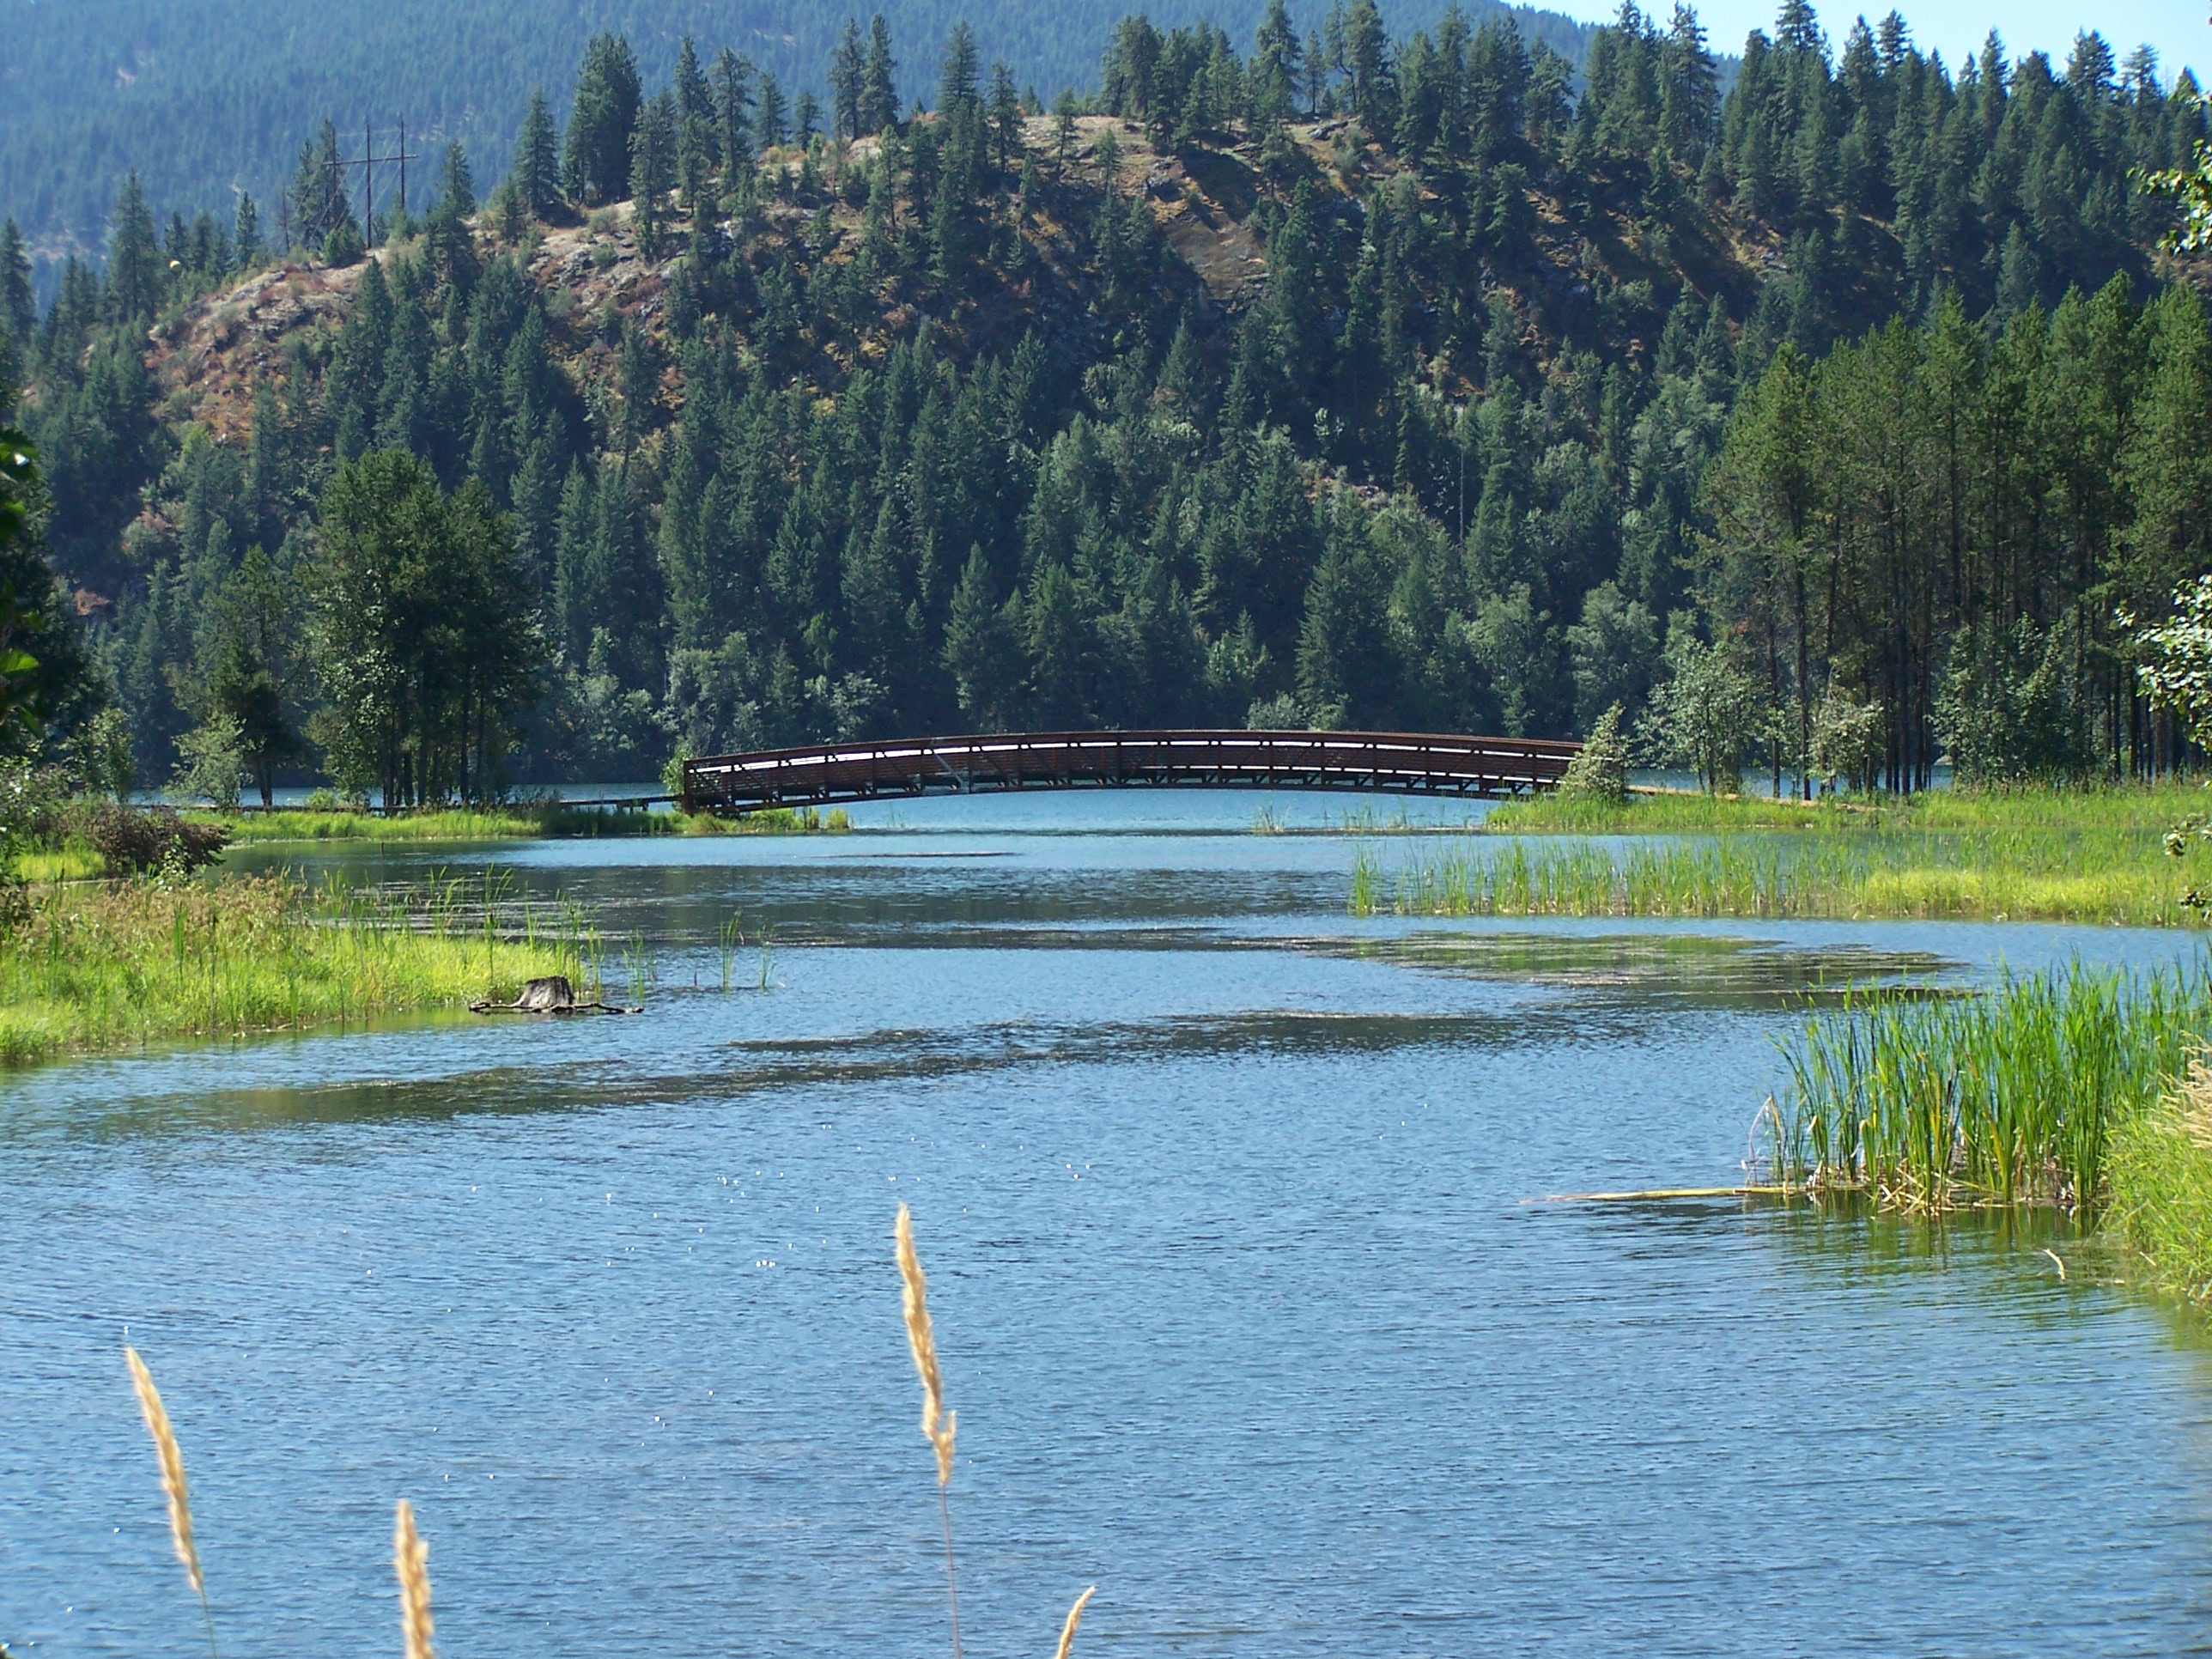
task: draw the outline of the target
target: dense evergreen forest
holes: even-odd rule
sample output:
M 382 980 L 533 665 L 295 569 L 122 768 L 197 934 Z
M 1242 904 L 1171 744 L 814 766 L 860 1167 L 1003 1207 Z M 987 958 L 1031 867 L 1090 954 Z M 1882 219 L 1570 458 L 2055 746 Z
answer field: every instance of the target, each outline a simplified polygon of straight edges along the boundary
M 52 488 L 45 544 L 146 777 L 319 767 L 345 789 L 431 799 L 532 779 L 648 776 L 669 755 L 844 736 L 1026 726 L 1315 723 L 1567 735 L 1613 715 L 1680 764 L 1916 786 L 1946 753 L 1971 777 L 2112 775 L 2168 764 L 2174 745 L 2137 696 L 2131 627 L 2167 616 L 2175 584 L 2212 568 L 2212 352 L 2193 265 L 2160 247 L 2178 215 L 2140 172 L 2184 165 L 2208 128 L 2194 93 L 2085 35 L 2064 65 L 1990 51 L 1952 76 L 1894 15 L 1832 47 L 1797 0 L 1748 46 L 1726 97 L 1693 15 L 1621 17 L 1589 37 L 1584 74 L 1503 19 L 1391 34 L 1369 0 L 1301 38 L 1277 0 L 1243 49 L 1214 27 L 1117 23 L 1087 95 L 1042 110 L 959 23 L 937 48 L 903 47 L 884 19 L 841 30 L 814 97 L 792 95 L 744 52 L 682 46 L 659 82 L 617 35 L 590 42 L 566 111 L 530 102 L 504 179 L 482 195 L 458 143 L 422 219 L 361 222 L 307 139 L 280 215 L 295 247 L 276 258 L 276 204 L 158 223 L 134 177 L 117 203 L 104 270 L 73 260 L 40 316 L 15 228 L 0 234 L 0 320 Z M 917 52 L 938 68 L 926 115 L 900 89 Z
M 602 32 L 626 38 L 647 79 L 665 79 L 686 37 L 716 41 L 733 27 L 732 8 L 702 0 L 325 0 L 308 7 L 284 0 L 0 0 L 0 88 L 1 217 L 15 216 L 33 251 L 42 295 L 65 252 L 94 253 L 104 243 L 111 208 L 126 174 L 136 169 L 147 192 L 173 210 L 228 212 L 239 191 L 269 202 L 289 176 L 301 135 L 334 117 L 351 156 L 361 155 L 364 123 L 374 123 L 379 153 L 393 153 L 405 122 L 408 147 L 430 159 L 413 176 L 418 212 L 445 143 L 459 138 L 486 177 L 503 170 L 533 87 L 565 103 L 586 40 Z M 885 18 L 899 40 L 937 44 L 963 16 L 1044 100 L 1089 85 L 1119 9 L 1118 0 L 886 0 Z M 842 14 L 787 0 L 751 0 L 732 45 L 792 94 L 820 82 Z M 1264 0 L 1163 0 L 1151 13 L 1163 27 L 1212 21 L 1243 40 L 1258 25 Z M 1579 64 L 1590 28 L 1553 11 L 1514 8 L 1518 28 Z M 897 78 L 902 109 L 933 91 L 932 63 L 915 60 Z M 1397 18 L 1401 27 L 1433 25 L 1443 0 L 1419 0 Z M 1499 0 L 1463 0 L 1473 21 L 1506 10 Z

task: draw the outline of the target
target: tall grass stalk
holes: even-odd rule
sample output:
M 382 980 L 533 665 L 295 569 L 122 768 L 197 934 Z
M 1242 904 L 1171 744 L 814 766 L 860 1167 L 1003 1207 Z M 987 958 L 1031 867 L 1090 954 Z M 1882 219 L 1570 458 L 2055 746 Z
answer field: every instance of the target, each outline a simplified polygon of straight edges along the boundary
M 1857 993 L 1836 1011 L 1813 1017 L 1784 1048 L 1790 1079 L 1765 1114 L 1770 1180 L 1813 1194 L 1865 1193 L 1887 1206 L 1928 1213 L 1971 1206 L 2051 1204 L 2075 1211 L 2094 1208 L 2109 1195 L 2109 1154 L 2116 1133 L 2148 1112 L 2212 1026 L 2212 981 L 2201 968 L 2137 975 L 2077 965 L 2043 975 L 2007 978 L 1984 995 L 1935 996 Z
M 416 1529 L 410 1502 L 402 1498 L 395 1505 L 394 1563 L 401 1606 L 404 1659 L 434 1659 L 430 1585 L 427 1568 L 428 1547 Z
M 743 946 L 742 912 L 739 908 L 719 926 L 717 935 L 721 990 L 726 995 L 732 990 L 737 951 Z
M 1094 1583 L 1081 1592 L 1071 1607 L 1066 1618 L 1055 1652 L 1054 1659 L 1067 1659 L 1085 1607 L 1096 1592 L 1097 1587 Z
M 635 1004 L 642 1005 L 655 976 L 651 951 L 642 931 L 633 932 L 623 955 L 630 991 L 630 1000 Z
M 194 1536 L 186 1474 L 179 1443 L 150 1371 L 135 1349 L 126 1345 L 125 1352 L 138 1405 L 155 1448 L 173 1548 L 202 1606 L 211 1659 L 217 1654 L 211 1613 Z
M 948 1586 L 953 1656 L 959 1659 L 961 1650 L 954 1559 L 950 1528 L 948 1487 L 954 1459 L 957 1414 L 944 1410 L 942 1382 L 926 1298 L 927 1283 L 914 1243 L 909 1208 L 902 1203 L 895 1222 L 895 1254 L 902 1280 L 902 1314 L 911 1352 L 924 1391 L 921 1429 L 932 1443 L 935 1455 Z

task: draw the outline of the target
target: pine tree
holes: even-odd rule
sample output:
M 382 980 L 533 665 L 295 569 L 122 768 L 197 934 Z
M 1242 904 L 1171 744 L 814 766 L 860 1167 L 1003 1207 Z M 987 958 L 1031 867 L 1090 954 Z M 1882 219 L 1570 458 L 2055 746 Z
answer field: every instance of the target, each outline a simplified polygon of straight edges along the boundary
M 950 117 L 963 114 L 975 106 L 979 58 L 974 31 L 964 20 L 956 22 L 942 52 L 938 107 L 941 114 Z
M 842 27 L 832 55 L 829 75 L 834 137 L 848 140 L 860 137 L 863 79 L 863 62 L 860 33 L 856 21 L 848 16 Z
M 515 143 L 512 176 L 525 210 L 532 218 L 542 219 L 551 214 L 560 200 L 559 160 L 560 141 L 542 85 L 533 88 Z
M 260 264 L 268 257 L 260 227 L 258 209 L 251 195 L 241 191 L 237 204 L 233 237 L 233 251 L 237 267 L 241 270 L 248 270 Z
M 726 47 L 716 55 L 712 72 L 717 137 L 724 173 L 724 191 L 735 199 L 749 190 L 755 167 L 755 149 L 750 112 L 753 105 L 754 67 L 750 60 Z
M 763 70 L 758 78 L 753 125 L 755 139 L 763 150 L 781 145 L 785 137 L 787 108 L 784 96 L 777 79 L 772 73 Z
M 631 143 L 642 100 L 635 60 L 626 39 L 602 33 L 589 42 L 583 58 L 565 141 L 563 181 L 569 196 L 584 200 L 608 203 L 620 198 L 628 185 L 631 165 Z
M 108 314 L 119 323 L 149 320 L 159 308 L 166 287 L 162 257 L 136 170 L 128 174 L 116 203 L 109 257 Z
M 1001 60 L 992 65 L 988 110 L 995 164 L 1001 174 L 1008 169 L 1012 157 L 1024 152 L 1024 111 L 1010 67 Z
M 27 353 L 36 337 L 38 314 L 32 283 L 32 269 L 16 221 L 10 216 L 0 228 L 0 328 L 17 351 Z
M 862 69 L 859 118 L 861 135 L 873 135 L 896 123 L 896 61 L 892 56 L 890 31 L 884 15 L 878 12 L 872 19 L 867 52 Z
M 675 96 L 678 120 L 684 122 L 712 118 L 712 93 L 701 68 L 692 39 L 687 35 L 681 40 L 677 60 L 672 76 L 671 88 Z
M 351 209 L 338 185 L 338 140 L 334 123 L 325 118 L 315 138 L 302 144 L 289 193 L 293 246 L 318 250 L 342 222 L 351 220 Z
M 675 183 L 676 112 L 673 94 L 665 90 L 647 105 L 632 134 L 629 192 L 634 203 L 634 228 L 639 251 L 648 262 L 657 262 L 661 256 L 668 193 Z
M 1262 128 L 1289 120 L 1302 75 L 1299 39 L 1290 20 L 1284 0 L 1271 0 L 1258 30 L 1249 73 L 1249 106 L 1254 126 Z

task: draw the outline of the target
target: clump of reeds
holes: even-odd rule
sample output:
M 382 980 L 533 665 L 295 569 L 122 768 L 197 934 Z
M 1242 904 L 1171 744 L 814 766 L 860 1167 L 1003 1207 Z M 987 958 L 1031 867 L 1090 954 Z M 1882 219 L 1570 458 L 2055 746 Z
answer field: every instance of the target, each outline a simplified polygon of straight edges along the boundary
M 126 1345 L 125 1355 L 137 1401 L 155 1448 L 173 1544 L 192 1589 L 202 1605 L 211 1655 L 216 1651 L 212 1618 L 194 1536 L 187 1480 L 180 1448 L 151 1373 L 135 1349 Z
M 902 1313 L 911 1353 L 923 1388 L 921 1428 L 935 1452 L 947 1577 L 954 1659 L 961 1653 L 953 1551 L 950 1530 L 948 1488 L 954 1457 L 957 1415 L 944 1409 L 942 1382 L 926 1298 L 927 1283 L 914 1243 L 909 1208 L 902 1203 L 895 1224 L 896 1255 L 902 1285 Z
M 1815 1194 L 1860 1193 L 1891 1206 L 1928 1212 L 1968 1206 L 2049 1204 L 2075 1210 L 2094 1208 L 2107 1196 L 2107 1153 L 2116 1130 L 2148 1113 L 2212 1024 L 2212 983 L 2200 969 L 2136 975 L 2075 965 L 2047 974 L 2005 979 L 1989 993 L 1966 996 L 1863 992 L 1809 1021 L 1784 1049 L 1790 1080 L 1766 1116 L 1771 1179 Z
M 416 1530 L 411 1504 L 403 1498 L 396 1504 L 394 1534 L 394 1566 L 398 1585 L 404 1659 L 434 1659 L 430 1585 L 427 1568 L 428 1545 Z

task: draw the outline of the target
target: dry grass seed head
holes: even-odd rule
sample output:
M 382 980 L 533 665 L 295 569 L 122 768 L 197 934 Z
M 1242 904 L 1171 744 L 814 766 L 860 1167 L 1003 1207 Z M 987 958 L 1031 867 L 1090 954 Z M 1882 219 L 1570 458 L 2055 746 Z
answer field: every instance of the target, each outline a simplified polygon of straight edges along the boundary
M 140 1408 L 156 1449 L 173 1542 L 195 1594 L 204 1596 L 204 1579 L 194 1540 L 185 1469 L 178 1442 L 149 1370 L 134 1348 L 126 1346 L 125 1353 Z
M 1082 1592 L 1072 1606 L 1066 1617 L 1055 1653 L 1055 1659 L 1067 1659 L 1080 1618 L 1086 1604 L 1095 1593 L 1097 1587 L 1095 1583 Z
M 401 1498 L 395 1508 L 394 1562 L 399 1589 L 405 1659 L 434 1659 L 430 1588 L 427 1568 L 427 1545 L 416 1530 L 410 1503 Z
M 902 1203 L 896 1221 L 896 1258 L 902 1281 L 902 1309 L 909 1345 L 923 1389 L 921 1429 L 935 1449 L 940 1487 L 950 1482 L 957 1415 L 944 1412 L 942 1382 L 926 1299 L 926 1279 L 914 1244 L 910 1211 Z

